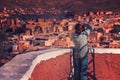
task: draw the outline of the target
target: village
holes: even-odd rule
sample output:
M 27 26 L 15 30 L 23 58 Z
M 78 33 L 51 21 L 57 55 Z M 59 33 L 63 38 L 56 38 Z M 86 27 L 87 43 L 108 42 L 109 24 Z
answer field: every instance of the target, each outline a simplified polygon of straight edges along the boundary
M 95 28 L 93 32 L 90 35 L 88 39 L 88 42 L 90 47 L 107 48 L 120 48 L 120 15 L 119 13 L 115 13 L 111 11 L 105 12 L 94 12 L 90 11 L 89 13 L 82 14 L 84 15 L 75 14 L 74 17 L 70 18 L 59 19 L 53 18 L 32 18 L 24 20 L 18 17 L 16 17 L 8 18 L 13 14 L 17 14 L 17 15 L 30 13 L 30 9 L 28 12 L 22 9 L 9 10 L 5 8 L 4 8 L 2 12 L 0 14 L 0 29 L 2 33 L 6 36 L 0 36 L 2 44 L 0 44 L 1 48 L 2 46 L 3 48 L 0 52 L 0 65 L 2 65 L 10 60 L 15 56 L 19 54 L 21 54 L 32 51 L 35 51 L 46 48 L 63 47 L 69 48 L 74 46 L 73 42 L 72 41 L 72 35 L 74 28 L 75 24 L 79 23 L 85 24 L 83 23 L 89 24 Z M 31 11 L 31 14 L 39 14 L 48 13 L 43 11 L 45 10 L 39 9 L 35 10 L 33 9 L 35 11 Z M 48 11 L 49 14 L 57 14 L 61 13 L 60 11 L 53 9 L 53 11 Z M 4 38 L 3 37 L 7 37 L 4 41 Z

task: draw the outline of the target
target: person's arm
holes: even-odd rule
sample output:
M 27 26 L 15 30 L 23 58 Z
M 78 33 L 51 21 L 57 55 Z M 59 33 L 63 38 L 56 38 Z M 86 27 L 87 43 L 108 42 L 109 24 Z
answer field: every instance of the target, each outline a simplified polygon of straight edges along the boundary
M 88 28 L 84 31 L 88 34 L 87 35 L 91 34 L 89 33 L 94 30 L 94 27 L 93 27 L 88 24 L 84 24 L 84 27 Z

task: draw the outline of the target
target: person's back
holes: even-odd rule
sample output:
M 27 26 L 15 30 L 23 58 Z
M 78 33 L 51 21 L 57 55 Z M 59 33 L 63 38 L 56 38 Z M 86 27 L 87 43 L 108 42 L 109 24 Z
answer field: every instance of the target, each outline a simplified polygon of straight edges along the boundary
M 74 55 L 74 65 L 75 71 L 74 70 L 75 73 L 75 77 L 74 75 L 75 79 L 73 80 L 86 80 L 87 69 L 88 63 L 88 58 L 87 53 L 88 55 L 88 49 L 87 38 L 90 33 L 93 29 L 89 24 L 83 24 L 85 25 L 77 24 L 75 26 L 75 34 L 74 32 L 72 38 L 75 46 L 74 47 L 74 53 L 73 51 Z M 86 70 L 83 70 L 84 69 Z
M 85 54 L 88 50 L 87 42 L 87 38 L 90 33 L 91 29 L 92 31 L 93 29 L 89 24 L 80 25 L 83 27 L 80 27 L 81 29 L 81 32 L 74 31 L 76 32 L 72 34 L 74 35 L 72 37 L 75 47 L 74 48 L 78 50 L 80 52 L 79 55 L 77 53 L 76 57 L 82 58 L 86 55 Z M 82 29 L 82 28 L 86 27 L 89 29 Z M 79 30 L 77 27 L 76 30 Z

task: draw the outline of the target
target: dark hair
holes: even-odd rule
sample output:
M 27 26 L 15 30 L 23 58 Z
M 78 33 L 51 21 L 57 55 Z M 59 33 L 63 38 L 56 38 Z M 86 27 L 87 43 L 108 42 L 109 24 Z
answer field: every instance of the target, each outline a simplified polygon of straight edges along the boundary
M 76 31 L 79 30 L 80 27 L 78 26 L 82 26 L 82 25 L 78 23 L 78 24 L 75 25 L 75 29 Z
M 76 33 L 79 32 L 80 28 L 80 25 L 82 27 L 82 31 L 86 30 L 85 29 L 85 26 L 79 23 L 75 25 L 75 31 Z

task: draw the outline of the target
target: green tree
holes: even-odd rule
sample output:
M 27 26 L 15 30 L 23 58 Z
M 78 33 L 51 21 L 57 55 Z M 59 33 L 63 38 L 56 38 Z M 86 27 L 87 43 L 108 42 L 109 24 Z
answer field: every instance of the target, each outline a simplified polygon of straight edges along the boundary
M 0 30 L 0 53 L 4 52 L 4 42 L 7 38 L 4 32 L 2 31 L 4 30 Z
M 104 33 L 104 30 L 102 28 L 98 28 L 97 31 L 98 32 Z
M 120 25 L 114 25 L 112 31 L 111 29 L 110 33 L 119 33 L 120 31 Z
M 115 33 L 119 33 L 120 31 L 120 25 L 114 25 L 114 29 L 113 29 Z

